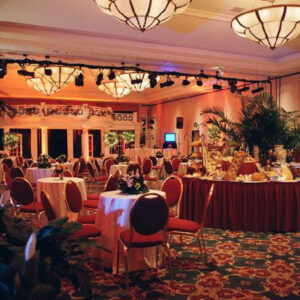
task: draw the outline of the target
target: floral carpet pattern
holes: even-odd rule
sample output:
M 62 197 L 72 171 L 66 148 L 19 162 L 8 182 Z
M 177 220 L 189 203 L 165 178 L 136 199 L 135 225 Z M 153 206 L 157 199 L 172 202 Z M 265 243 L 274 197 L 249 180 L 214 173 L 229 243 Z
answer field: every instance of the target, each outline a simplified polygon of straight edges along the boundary
M 185 237 L 182 244 L 179 238 L 174 237 L 171 242 L 173 258 L 173 285 L 171 286 L 167 269 L 161 268 L 157 271 L 153 269 L 130 273 L 130 290 L 126 290 L 124 277 L 120 275 L 110 275 L 109 270 L 103 275 L 98 268 L 93 267 L 98 265 L 93 262 L 86 263 L 89 273 L 89 279 L 93 288 L 93 299 L 108 299 L 112 300 L 127 299 L 173 299 L 204 300 L 229 299 L 234 300 L 263 299 L 284 299 L 293 300 L 300 299 L 300 233 L 272 234 L 226 231 L 218 229 L 205 229 L 205 237 L 209 261 L 204 268 L 202 265 L 196 242 L 193 238 Z M 71 292 L 72 287 L 68 282 L 63 281 L 64 289 Z

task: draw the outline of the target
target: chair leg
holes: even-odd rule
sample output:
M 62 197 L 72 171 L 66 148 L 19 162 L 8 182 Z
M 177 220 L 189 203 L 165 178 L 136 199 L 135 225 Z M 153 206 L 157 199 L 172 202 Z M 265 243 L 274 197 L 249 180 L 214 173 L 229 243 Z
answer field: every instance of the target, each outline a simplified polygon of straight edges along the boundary
M 168 263 L 169 270 L 170 284 L 172 288 L 173 285 L 173 280 L 172 265 L 172 261 L 170 248 L 168 244 L 166 244 L 165 247 L 167 255 Z
M 117 247 L 117 274 L 119 274 L 119 267 L 120 253 L 120 243 L 118 240 Z
M 101 274 L 104 274 L 104 269 L 102 260 L 101 249 L 100 248 L 96 246 L 98 251 L 98 257 L 100 262 L 100 266 Z
M 206 248 L 204 239 L 203 232 L 201 232 L 201 238 L 203 246 L 204 254 L 206 262 L 208 261 L 207 251 Z
M 122 248 L 124 249 L 124 255 L 125 271 L 126 285 L 126 289 L 129 290 L 129 278 L 128 267 L 127 250 L 126 248 Z
M 198 242 L 201 258 L 203 267 L 205 265 L 203 251 L 201 244 L 200 237 L 198 236 L 196 236 Z

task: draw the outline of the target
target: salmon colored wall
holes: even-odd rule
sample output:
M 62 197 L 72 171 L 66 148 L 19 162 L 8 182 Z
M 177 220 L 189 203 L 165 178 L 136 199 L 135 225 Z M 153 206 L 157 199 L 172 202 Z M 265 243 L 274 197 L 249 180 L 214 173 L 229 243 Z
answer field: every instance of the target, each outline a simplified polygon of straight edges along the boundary
M 177 145 L 178 143 L 178 134 L 180 134 L 180 142 L 181 144 L 180 151 L 184 156 L 187 152 L 187 143 L 184 139 L 184 135 L 187 134 L 191 135 L 191 131 L 195 128 L 193 126 L 194 122 L 202 123 L 204 121 L 204 117 L 200 117 L 200 111 L 205 108 L 211 106 L 219 106 L 225 108 L 227 112 L 232 118 L 236 118 L 240 108 L 240 103 L 237 95 L 232 93 L 228 90 L 218 92 L 214 92 L 193 98 L 189 98 L 167 103 L 156 105 L 154 110 L 154 115 L 157 119 L 158 130 L 157 134 L 158 138 L 157 142 L 161 148 L 164 138 L 164 132 L 176 132 L 177 136 Z M 183 117 L 184 119 L 183 130 L 176 129 L 176 117 Z M 206 132 L 201 126 L 200 129 L 201 133 Z

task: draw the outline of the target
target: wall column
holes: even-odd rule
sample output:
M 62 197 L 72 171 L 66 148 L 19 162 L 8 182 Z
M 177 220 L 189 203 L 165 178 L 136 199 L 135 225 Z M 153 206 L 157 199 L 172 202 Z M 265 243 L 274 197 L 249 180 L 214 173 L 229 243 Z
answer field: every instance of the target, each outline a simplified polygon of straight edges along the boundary
M 85 160 L 88 161 L 89 159 L 88 137 L 88 129 L 87 127 L 83 127 L 82 132 L 82 154 Z
M 41 127 L 41 150 L 42 154 L 48 154 L 48 128 L 46 127 Z
M 36 128 L 32 128 L 31 131 L 31 155 L 34 161 L 35 160 L 36 162 L 37 158 L 37 154 L 38 156 L 37 149 L 37 130 Z
M 67 155 L 68 159 L 73 159 L 74 152 L 73 145 L 73 129 L 67 129 L 67 151 L 68 151 Z
M 136 148 L 140 148 L 140 142 L 141 134 L 141 130 L 135 130 L 135 143 L 134 147 Z

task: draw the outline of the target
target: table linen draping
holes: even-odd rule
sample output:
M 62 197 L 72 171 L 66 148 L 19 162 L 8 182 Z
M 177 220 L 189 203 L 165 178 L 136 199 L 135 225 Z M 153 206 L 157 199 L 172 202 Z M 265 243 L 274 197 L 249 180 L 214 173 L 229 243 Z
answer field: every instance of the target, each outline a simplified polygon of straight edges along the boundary
M 74 181 L 79 188 L 83 200 L 87 199 L 86 187 L 85 184 L 84 179 L 80 178 L 72 177 L 66 177 L 62 180 L 58 177 L 52 177 L 50 178 L 42 178 L 37 181 L 37 197 L 38 201 L 41 201 L 40 196 L 41 191 L 43 190 L 49 195 L 50 199 L 49 199 L 52 207 L 55 212 L 57 218 L 65 217 L 69 215 L 66 204 L 65 192 L 65 186 L 67 181 Z M 77 220 L 77 214 L 72 213 L 71 215 L 73 220 Z
M 119 171 L 121 176 L 126 174 L 128 166 L 127 164 L 119 164 L 117 165 L 112 165 L 110 168 L 109 175 L 113 175 L 116 171 Z
M 38 179 L 45 178 L 53 176 L 55 168 L 56 167 L 46 168 L 39 168 L 36 167 L 32 168 L 27 168 L 26 171 L 25 178 L 32 183 L 36 184 L 38 180 Z
M 277 231 L 275 232 L 300 231 L 300 182 L 254 182 L 250 183 L 203 180 L 196 178 L 183 178 L 183 185 L 184 189 L 180 215 L 182 218 L 200 221 L 203 204 L 212 183 L 215 183 L 215 190 L 213 195 L 211 204 L 208 210 L 205 226 L 215 228 L 261 232 Z
M 112 266 L 113 270 L 113 273 L 116 273 L 117 261 L 117 244 L 121 232 L 130 228 L 130 222 L 129 218 L 131 209 L 140 195 L 134 195 L 124 194 L 119 191 L 113 191 L 101 193 L 97 212 L 96 225 L 102 233 L 101 238 L 101 245 L 113 252 L 109 254 L 103 251 L 102 257 L 104 264 Z M 128 258 L 130 270 L 135 270 L 145 268 L 144 257 L 144 253 L 149 263 L 154 264 L 155 256 L 155 248 L 150 248 L 143 253 L 142 249 L 133 249 L 129 251 Z M 120 269 L 124 269 L 124 265 L 122 255 L 120 257 Z M 150 192 L 158 193 L 165 197 L 165 192 L 150 190 Z

